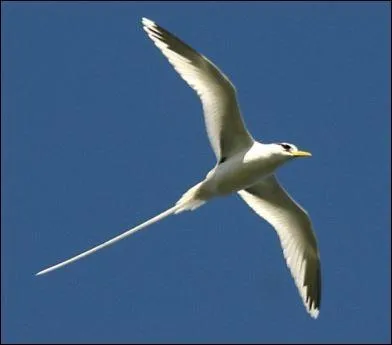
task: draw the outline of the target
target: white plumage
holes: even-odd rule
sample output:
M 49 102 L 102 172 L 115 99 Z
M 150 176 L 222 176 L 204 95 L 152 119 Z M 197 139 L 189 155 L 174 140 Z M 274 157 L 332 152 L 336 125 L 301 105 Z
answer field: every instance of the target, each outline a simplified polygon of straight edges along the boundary
M 230 81 L 213 63 L 190 47 L 162 28 L 157 26 L 149 19 L 143 18 L 144 29 L 155 44 L 167 58 L 174 68 L 180 75 L 196 92 L 199 96 L 202 102 L 208 137 L 219 162 L 222 157 L 226 157 L 234 154 L 240 150 L 248 148 L 252 145 L 253 139 L 245 127 L 240 112 L 236 98 L 236 90 Z
M 170 215 L 198 208 L 212 198 L 237 192 L 250 207 L 261 217 L 271 224 L 278 234 L 286 261 L 307 311 L 314 318 L 318 318 L 321 295 L 321 277 L 319 253 L 311 222 L 307 212 L 294 201 L 280 185 L 274 173 L 277 168 L 292 158 L 311 156 L 307 152 L 299 151 L 296 146 L 287 143 L 273 144 L 265 144 L 255 141 L 249 133 L 243 121 L 236 98 L 236 91 L 232 83 L 212 62 L 163 28 L 148 19 L 142 18 L 143 27 L 150 38 L 189 86 L 193 88 L 201 99 L 208 136 L 217 159 L 217 165 L 207 174 L 206 178 L 188 190 L 174 206 L 145 222 L 108 241 L 72 258 L 37 273 L 40 275 L 66 265 L 112 244 Z

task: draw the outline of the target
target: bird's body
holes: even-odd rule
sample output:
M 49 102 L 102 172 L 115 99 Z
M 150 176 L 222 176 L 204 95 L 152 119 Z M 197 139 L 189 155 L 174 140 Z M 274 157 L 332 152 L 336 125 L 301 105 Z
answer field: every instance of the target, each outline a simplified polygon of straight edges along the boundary
M 202 182 L 200 189 L 206 191 L 202 194 L 210 197 L 221 196 L 233 193 L 246 188 L 252 185 L 273 173 L 277 167 L 286 161 L 279 155 L 275 155 L 268 149 L 269 145 L 262 144 L 255 141 L 250 148 L 238 152 L 233 156 L 218 164 L 210 171 Z
M 270 223 L 278 234 L 286 261 L 307 310 L 312 317 L 317 318 L 319 312 L 321 295 L 321 279 L 319 253 L 316 240 L 310 219 L 306 211 L 295 202 L 280 185 L 275 175 L 276 169 L 293 158 L 311 156 L 307 152 L 299 151 L 296 146 L 287 143 L 265 144 L 254 140 L 246 128 L 240 112 L 236 96 L 236 90 L 230 81 L 212 62 L 163 28 L 143 17 L 143 28 L 154 43 L 166 57 L 183 79 L 196 91 L 202 102 L 208 137 L 217 159 L 217 163 L 204 179 L 184 193 L 174 206 L 156 216 L 116 237 L 72 258 L 37 273 L 39 275 L 52 271 L 93 253 L 118 241 L 170 215 L 198 208 L 212 198 L 238 193 L 247 204 L 260 216 Z

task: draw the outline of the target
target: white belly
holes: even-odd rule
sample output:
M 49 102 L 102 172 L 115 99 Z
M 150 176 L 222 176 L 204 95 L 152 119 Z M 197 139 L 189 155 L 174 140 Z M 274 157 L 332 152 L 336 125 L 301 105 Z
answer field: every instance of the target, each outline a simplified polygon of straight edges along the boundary
M 252 155 L 252 152 L 248 152 L 247 154 L 239 155 L 233 157 L 229 160 L 219 165 L 212 171 L 208 174 L 206 180 L 204 181 L 205 185 L 213 195 L 223 195 L 239 191 L 252 185 L 261 179 L 273 173 L 280 164 L 280 162 L 270 157 L 260 157 L 256 155 Z

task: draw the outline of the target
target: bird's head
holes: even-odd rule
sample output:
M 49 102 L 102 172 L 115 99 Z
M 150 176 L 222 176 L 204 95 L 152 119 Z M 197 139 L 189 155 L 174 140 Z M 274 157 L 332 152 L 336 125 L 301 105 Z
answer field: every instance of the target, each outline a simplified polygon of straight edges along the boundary
M 282 142 L 284 143 L 280 143 L 274 144 L 275 148 L 275 154 L 282 156 L 286 158 L 306 157 L 310 157 L 311 153 L 304 151 L 298 150 L 298 149 L 295 145 L 288 143 Z

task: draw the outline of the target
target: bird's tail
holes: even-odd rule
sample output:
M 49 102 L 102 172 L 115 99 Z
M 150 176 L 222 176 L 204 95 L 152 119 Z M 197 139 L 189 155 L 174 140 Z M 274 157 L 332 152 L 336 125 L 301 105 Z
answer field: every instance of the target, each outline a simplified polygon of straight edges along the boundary
M 185 193 L 182 196 L 176 204 L 179 208 L 174 211 L 175 214 L 188 210 L 192 211 L 204 204 L 206 201 L 206 199 L 201 197 L 201 189 L 202 181 L 191 188 Z
M 173 214 L 177 214 L 184 211 L 189 210 L 193 210 L 205 203 L 205 201 L 196 199 L 197 193 L 196 193 L 200 184 L 198 184 L 186 192 L 174 206 L 161 213 L 156 216 L 133 228 L 107 241 L 84 252 L 71 258 L 43 270 L 37 273 L 36 275 L 42 275 L 49 272 L 57 269 L 67 265 L 89 255 L 94 253 L 123 239 L 138 231 L 163 219 Z

